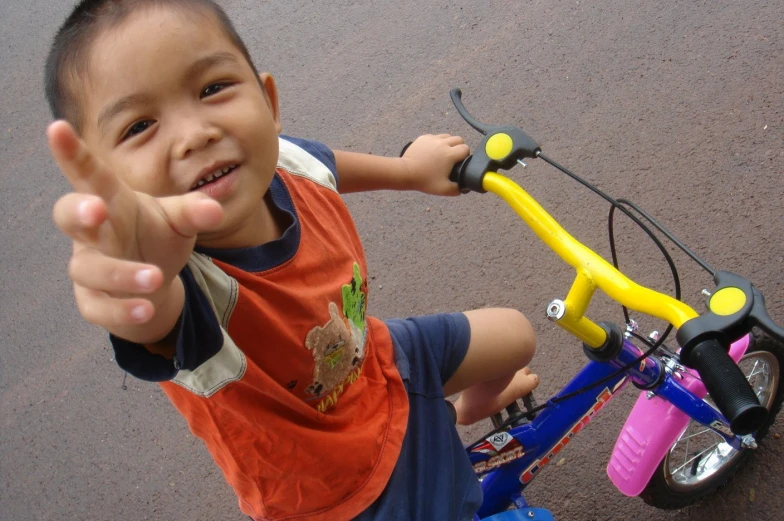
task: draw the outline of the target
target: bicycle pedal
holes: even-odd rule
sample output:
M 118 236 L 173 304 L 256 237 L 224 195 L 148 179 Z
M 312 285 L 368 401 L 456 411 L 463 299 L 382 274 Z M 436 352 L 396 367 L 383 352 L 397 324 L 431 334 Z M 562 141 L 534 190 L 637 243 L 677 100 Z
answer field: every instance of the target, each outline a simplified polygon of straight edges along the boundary
M 539 406 L 532 391 L 530 393 L 522 397 L 523 404 L 525 408 L 526 412 L 526 418 L 530 421 L 534 420 L 538 414 L 538 412 L 531 412 Z
M 506 410 L 510 417 L 518 417 L 520 418 L 511 424 L 512 427 L 516 427 L 524 425 L 534 420 L 537 414 L 536 412 L 531 412 L 537 407 L 537 403 L 532 393 L 530 393 L 521 398 L 523 406 L 522 410 L 516 401 L 508 406 Z
M 522 398 L 522 408 L 517 401 L 511 403 L 505 408 L 506 414 L 506 419 L 501 412 L 497 413 L 490 417 L 492 423 L 494 428 L 498 429 L 510 418 L 519 418 L 506 427 L 509 428 L 521 426 L 530 422 L 536 417 L 536 413 L 531 411 L 537 407 L 537 403 L 532 393 L 530 393 Z
M 507 406 L 506 409 L 509 418 L 517 417 L 518 419 L 513 422 L 509 427 L 516 427 L 521 426 L 526 424 L 530 421 L 527 416 L 520 407 L 516 401 Z

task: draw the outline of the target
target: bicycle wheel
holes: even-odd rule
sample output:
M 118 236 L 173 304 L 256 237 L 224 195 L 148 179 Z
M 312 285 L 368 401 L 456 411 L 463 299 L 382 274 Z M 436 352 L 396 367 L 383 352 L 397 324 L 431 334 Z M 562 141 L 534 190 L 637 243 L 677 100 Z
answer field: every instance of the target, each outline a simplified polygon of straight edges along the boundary
M 747 449 L 736 451 L 712 430 L 695 421 L 691 421 L 687 428 L 665 456 L 640 496 L 647 503 L 660 509 L 677 509 L 695 503 L 724 485 L 754 451 Z M 769 411 L 768 420 L 754 436 L 757 442 L 761 441 L 767 433 L 782 405 L 784 389 L 780 384 L 781 369 L 784 365 L 784 344 L 764 335 L 754 335 L 753 344 L 739 361 L 739 365 L 746 376 L 760 401 Z M 710 401 L 709 395 L 705 400 Z

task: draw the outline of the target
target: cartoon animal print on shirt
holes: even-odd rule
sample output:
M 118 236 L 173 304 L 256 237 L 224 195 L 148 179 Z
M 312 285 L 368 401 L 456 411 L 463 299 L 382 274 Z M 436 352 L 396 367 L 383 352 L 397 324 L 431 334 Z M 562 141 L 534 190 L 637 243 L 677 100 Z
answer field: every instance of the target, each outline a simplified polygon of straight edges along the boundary
M 322 412 L 335 405 L 347 386 L 357 380 L 361 371 L 361 366 L 365 356 L 366 326 L 366 295 L 367 289 L 362 279 L 359 267 L 355 262 L 353 269 L 353 277 L 350 283 L 342 287 L 343 311 L 333 302 L 329 303 L 330 320 L 323 326 L 315 328 L 308 333 L 305 344 L 314 356 L 314 369 L 313 382 L 304 390 L 316 398 L 323 398 L 317 405 L 317 409 Z
M 356 378 L 350 378 L 353 370 L 359 367 L 362 361 L 361 354 L 365 349 L 358 346 L 344 316 L 340 313 L 335 303 L 329 303 L 330 320 L 322 327 L 317 327 L 310 331 L 306 338 L 306 347 L 311 350 L 315 361 L 313 383 L 306 388 L 306 392 L 319 398 L 330 393 L 338 387 L 342 395 L 344 384 L 353 382 Z

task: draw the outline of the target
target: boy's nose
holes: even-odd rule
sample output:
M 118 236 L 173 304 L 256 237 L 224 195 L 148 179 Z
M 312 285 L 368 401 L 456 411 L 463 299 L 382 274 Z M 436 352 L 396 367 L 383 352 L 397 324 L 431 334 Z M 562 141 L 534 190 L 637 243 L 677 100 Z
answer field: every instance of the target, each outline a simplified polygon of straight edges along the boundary
M 222 136 L 222 131 L 216 126 L 200 120 L 192 119 L 182 124 L 180 135 L 174 147 L 174 154 L 179 159 L 184 159 L 191 155 L 193 152 L 201 150 L 214 143 L 220 140 Z

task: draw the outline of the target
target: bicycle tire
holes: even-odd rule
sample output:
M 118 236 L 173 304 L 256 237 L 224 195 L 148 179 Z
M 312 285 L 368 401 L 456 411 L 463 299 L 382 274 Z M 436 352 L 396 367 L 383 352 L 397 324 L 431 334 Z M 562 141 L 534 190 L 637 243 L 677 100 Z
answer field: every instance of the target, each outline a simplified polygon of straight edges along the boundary
M 725 443 L 717 442 L 720 438 L 717 434 L 710 432 L 702 425 L 692 420 L 683 435 L 675 442 L 662 460 L 640 496 L 648 504 L 660 509 L 678 509 L 695 503 L 712 494 L 728 483 L 737 470 L 752 456 L 753 449 L 735 450 Z M 752 338 L 752 344 L 739 362 L 746 375 L 750 380 L 760 398 L 763 392 L 755 386 L 755 380 L 759 375 L 772 380 L 768 389 L 766 399 L 769 415 L 762 427 L 753 435 L 758 444 L 764 439 L 781 408 L 784 397 L 784 388 L 781 384 L 781 371 L 784 367 L 784 343 L 756 331 Z M 704 434 L 704 439 L 712 439 L 716 444 L 703 449 L 690 459 L 683 460 L 683 464 L 673 472 L 673 466 L 681 462 L 684 438 L 686 444 L 685 451 L 688 459 L 690 438 Z M 764 370 L 765 363 L 771 372 L 769 376 L 754 372 L 761 364 Z M 695 434 L 687 434 L 696 427 L 699 432 Z M 715 465 L 707 467 L 712 458 Z M 704 462 L 703 469 L 699 466 Z

